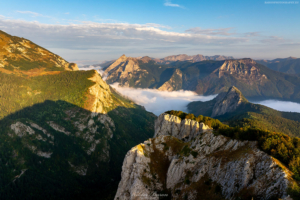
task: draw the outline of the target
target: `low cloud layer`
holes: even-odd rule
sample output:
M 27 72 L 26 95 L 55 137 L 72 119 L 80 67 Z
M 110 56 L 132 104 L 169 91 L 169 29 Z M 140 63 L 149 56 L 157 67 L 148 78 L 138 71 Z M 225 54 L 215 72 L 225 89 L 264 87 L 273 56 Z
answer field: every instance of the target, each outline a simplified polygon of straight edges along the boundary
M 123 95 L 129 98 L 138 104 L 144 106 L 146 110 L 152 112 L 156 115 L 158 115 L 166 111 L 171 110 L 180 110 L 188 113 L 187 106 L 189 102 L 196 101 L 207 101 L 213 99 L 217 95 L 203 96 L 198 96 L 195 92 L 189 91 L 174 91 L 170 92 L 166 91 L 159 91 L 155 89 L 137 89 L 125 87 L 119 87 L 117 83 L 110 85 Z
M 187 104 L 194 101 L 208 101 L 216 97 L 218 95 L 200 96 L 195 93 L 196 92 L 182 90 L 170 92 L 166 91 L 159 91 L 155 89 L 139 89 L 124 87 L 120 87 L 118 83 L 115 83 L 110 85 L 123 95 L 132 100 L 136 103 L 145 107 L 147 111 L 152 112 L 157 115 L 169 110 L 180 110 L 188 113 Z M 268 100 L 262 101 L 253 101 L 252 103 L 264 105 L 279 111 L 292 112 L 296 112 L 300 113 L 300 103 L 290 102 L 291 101 Z M 94 66 L 90 65 L 89 67 L 81 68 L 79 70 L 89 70 L 93 69 L 98 71 L 100 74 L 104 74 L 101 66 Z M 104 81 L 107 77 L 103 77 Z
M 288 101 L 270 100 L 263 100 L 265 101 L 253 102 L 254 103 L 264 105 L 268 107 L 272 108 L 279 111 L 293 112 L 297 112 L 300 113 L 300 103 L 297 103 Z

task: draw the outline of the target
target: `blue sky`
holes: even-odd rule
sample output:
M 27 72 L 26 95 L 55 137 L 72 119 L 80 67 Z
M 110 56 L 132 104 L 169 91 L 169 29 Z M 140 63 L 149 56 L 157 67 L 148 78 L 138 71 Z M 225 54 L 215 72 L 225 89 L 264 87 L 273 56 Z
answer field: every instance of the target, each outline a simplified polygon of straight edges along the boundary
M 163 57 L 168 55 L 184 53 L 189 54 L 217 55 L 218 54 L 237 57 L 265 58 L 270 59 L 289 56 L 300 57 L 300 1 L 277 1 L 243 0 L 212 1 L 206 0 L 115 0 L 105 1 L 97 0 L 73 1 L 41 0 L 37 1 L 33 0 L 23 1 L 19 0 L 1 1 L 0 14 L 0 29 L 12 34 L 29 39 L 69 60 L 108 60 L 116 58 L 124 53 L 129 56 L 144 56 Z

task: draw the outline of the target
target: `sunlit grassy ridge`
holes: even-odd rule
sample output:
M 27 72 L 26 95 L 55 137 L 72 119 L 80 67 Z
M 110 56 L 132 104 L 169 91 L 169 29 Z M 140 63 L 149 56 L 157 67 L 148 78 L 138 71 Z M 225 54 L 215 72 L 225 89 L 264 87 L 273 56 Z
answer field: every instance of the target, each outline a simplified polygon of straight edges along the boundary
M 26 39 L 17 37 L 16 36 L 12 36 L 0 30 L 0 71 L 5 72 L 5 70 L 12 71 L 26 71 L 34 69 L 41 69 L 44 71 L 60 71 L 71 70 L 70 65 L 66 60 L 44 48 Z
M 31 106 L 35 104 L 44 102 L 46 100 L 62 100 L 78 106 L 83 108 L 86 97 L 87 89 L 95 83 L 87 79 L 94 75 L 94 71 L 83 71 L 69 72 L 65 71 L 60 73 L 56 75 L 51 75 L 39 76 L 30 78 L 18 76 L 13 74 L 8 74 L 0 73 L 0 97 L 0 119 L 1 119 L 10 114 L 20 110 L 26 107 Z

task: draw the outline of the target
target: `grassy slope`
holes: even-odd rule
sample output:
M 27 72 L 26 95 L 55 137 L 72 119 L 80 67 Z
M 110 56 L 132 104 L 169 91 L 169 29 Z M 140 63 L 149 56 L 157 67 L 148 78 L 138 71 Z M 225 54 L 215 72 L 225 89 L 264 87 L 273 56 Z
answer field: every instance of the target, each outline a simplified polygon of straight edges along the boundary
M 1 171 L 0 178 L 0 194 L 3 199 L 28 199 L 35 198 L 58 199 L 70 199 L 75 198 L 92 199 L 105 198 L 112 199 L 120 179 L 122 162 L 126 152 L 133 146 L 152 136 L 155 116 L 128 100 L 113 92 L 114 107 L 108 113 L 115 123 L 116 129 L 114 136 L 109 142 L 111 147 L 110 152 L 110 163 L 99 163 L 97 154 L 102 153 L 101 144 L 98 145 L 94 153 L 89 156 L 83 149 L 87 144 L 83 139 L 75 137 L 76 127 L 67 120 L 66 110 L 75 110 L 84 115 L 90 115 L 90 112 L 84 109 L 85 95 L 88 89 L 93 83 L 87 79 L 95 73 L 91 71 L 80 71 L 78 72 L 63 72 L 57 75 L 51 75 L 28 78 L 0 73 L 1 80 L 0 87 L 0 111 L 1 120 L 0 125 L 0 167 Z M 11 138 L 8 134 L 12 132 L 9 126 L 17 120 L 27 125 L 31 121 L 41 126 L 55 137 L 54 146 L 46 142 L 40 141 L 28 136 Z M 67 160 L 81 164 L 88 164 L 90 172 L 86 177 L 82 177 L 71 171 Z M 53 153 L 50 159 L 40 157 L 30 151 L 23 145 L 32 144 L 45 151 L 52 151 Z M 70 137 L 53 130 L 45 121 L 53 121 L 72 133 Z M 97 129 L 98 138 L 105 138 L 105 129 Z M 22 169 L 28 169 L 25 173 L 13 183 L 11 182 L 15 176 L 19 175 Z M 40 130 L 34 129 L 38 134 L 43 134 Z M 98 162 L 98 167 L 92 167 Z
M 26 71 L 40 69 L 44 71 L 63 71 L 65 70 L 63 66 L 57 67 L 55 63 L 59 59 L 65 63 L 69 63 L 57 55 L 42 47 L 26 39 L 10 35 L 0 30 L 0 46 L 3 48 L 0 48 L 0 57 L 6 64 L 3 68 L 10 71 Z M 11 50 L 7 52 L 6 48 Z
M 296 136 L 300 136 L 300 113 L 283 112 L 277 111 L 262 105 L 249 103 L 243 103 L 235 112 L 229 113 L 222 116 L 215 117 L 233 126 L 239 126 L 246 127 L 244 126 L 259 128 L 259 129 L 268 130 L 276 132 L 281 132 L 290 135 Z M 215 100 L 204 102 L 193 102 L 188 105 L 189 112 L 198 115 L 211 116 L 212 110 L 215 103 Z

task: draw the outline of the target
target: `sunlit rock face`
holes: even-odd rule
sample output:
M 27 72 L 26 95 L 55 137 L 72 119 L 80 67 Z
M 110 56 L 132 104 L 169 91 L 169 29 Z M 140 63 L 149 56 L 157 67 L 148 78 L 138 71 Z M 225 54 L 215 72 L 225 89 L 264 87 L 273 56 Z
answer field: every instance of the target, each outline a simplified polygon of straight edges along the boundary
M 223 75 L 229 74 L 233 75 L 237 78 L 249 83 L 250 85 L 254 85 L 255 81 L 260 82 L 262 82 L 267 79 L 266 75 L 261 73 L 259 68 L 256 67 L 256 62 L 249 58 L 245 58 L 247 59 L 231 60 L 226 60 L 222 66 L 214 72 L 217 72 L 220 79 Z
M 221 135 L 215 135 L 213 130 L 204 124 L 188 119 L 182 120 L 178 117 L 167 114 L 161 114 L 155 122 L 155 132 L 154 137 L 137 146 L 133 147 L 127 154 L 124 160 L 122 168 L 122 178 L 118 188 L 115 200 L 136 200 L 148 198 L 157 199 L 161 196 L 167 196 L 173 199 L 186 199 L 193 200 L 210 198 L 223 199 L 234 199 L 238 198 L 245 199 L 254 197 L 259 199 L 282 198 L 287 197 L 287 190 L 289 183 L 291 173 L 275 159 L 258 149 L 256 142 L 232 140 Z
M 119 82 L 122 85 L 126 86 L 130 86 L 130 82 L 132 78 L 138 77 L 142 77 L 149 73 L 145 70 L 140 68 L 138 61 L 138 59 L 130 57 L 125 57 L 127 56 L 123 55 L 113 63 L 104 71 L 103 75 L 109 83 L 115 82 Z M 141 62 L 148 62 L 148 60 L 144 58 Z M 138 85 L 137 81 L 134 85 Z

